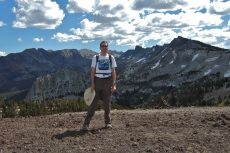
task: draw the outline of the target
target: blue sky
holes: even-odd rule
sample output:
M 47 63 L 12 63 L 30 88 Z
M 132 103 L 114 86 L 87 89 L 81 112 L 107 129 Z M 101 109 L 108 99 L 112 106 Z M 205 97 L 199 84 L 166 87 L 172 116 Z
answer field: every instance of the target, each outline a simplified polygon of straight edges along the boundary
M 144 47 L 149 47 L 169 43 L 178 36 L 182 36 L 187 38 L 201 41 L 219 47 L 230 49 L 230 0 L 0 0 L 0 56 L 4 56 L 10 53 L 14 53 L 21 52 L 28 48 L 41 48 L 54 50 L 69 49 L 82 49 L 86 48 L 94 51 L 99 52 L 99 43 L 103 40 L 109 41 L 109 50 L 126 51 L 133 48 L 137 45 Z

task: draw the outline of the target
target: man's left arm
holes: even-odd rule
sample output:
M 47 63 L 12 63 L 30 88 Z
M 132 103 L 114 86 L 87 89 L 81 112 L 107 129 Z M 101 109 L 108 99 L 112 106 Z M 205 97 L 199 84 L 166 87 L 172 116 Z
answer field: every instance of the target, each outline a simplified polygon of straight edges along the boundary
M 115 68 L 116 67 L 112 68 L 112 81 L 113 79 L 111 91 L 113 94 L 116 90 L 116 72 Z

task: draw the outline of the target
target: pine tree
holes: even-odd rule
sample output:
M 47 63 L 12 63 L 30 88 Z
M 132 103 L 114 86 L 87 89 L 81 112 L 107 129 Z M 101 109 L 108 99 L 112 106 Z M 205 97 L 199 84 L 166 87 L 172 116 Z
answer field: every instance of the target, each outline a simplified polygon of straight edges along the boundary
M 0 101 L 0 108 L 3 108 L 4 102 L 2 101 Z
M 8 106 L 5 106 L 4 104 L 2 117 L 6 118 L 7 117 L 13 118 L 14 117 L 17 115 L 17 109 L 16 111 L 18 104 L 16 102 L 12 101 L 8 101 Z

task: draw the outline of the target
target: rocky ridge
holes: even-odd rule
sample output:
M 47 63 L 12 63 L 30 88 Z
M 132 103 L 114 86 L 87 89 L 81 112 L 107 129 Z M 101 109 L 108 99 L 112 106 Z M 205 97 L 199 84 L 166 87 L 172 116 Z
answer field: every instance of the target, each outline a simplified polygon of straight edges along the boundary
M 88 74 L 90 69 L 90 65 L 91 59 L 94 54 L 88 50 L 88 56 L 83 56 L 79 50 L 73 49 L 68 49 L 57 51 L 47 51 L 41 48 L 38 49 L 33 48 L 27 49 L 20 53 L 12 53 L 4 57 L 0 57 L 0 82 L 1 80 L 0 89 L 0 93 L 5 93 L 5 92 L 25 90 L 30 88 L 37 77 L 44 76 L 48 74 L 53 75 L 58 71 L 62 69 L 66 69 L 80 72 L 84 74 Z
M 59 71 L 52 76 L 49 74 L 46 75 L 41 77 L 38 77 L 35 82 L 34 82 L 27 95 L 26 98 L 27 101 L 31 101 L 35 100 L 36 101 L 40 101 L 47 98 L 57 98 L 66 97 L 70 96 L 71 98 L 75 98 L 79 96 L 83 96 L 83 92 L 90 84 L 90 80 L 88 75 L 85 75 L 75 71 L 65 70 L 67 69 Z
M 164 88 L 171 87 L 178 87 L 201 80 L 206 80 L 210 78 L 216 79 L 230 76 L 230 50 L 220 48 L 205 44 L 201 42 L 184 38 L 183 37 L 179 37 L 174 39 L 171 43 L 163 46 L 154 46 L 150 48 L 143 48 L 139 46 L 136 47 L 135 50 L 130 50 L 126 52 L 121 56 L 122 60 L 119 61 L 122 66 L 119 70 L 120 70 L 118 77 L 118 85 L 122 87 L 117 92 L 117 99 L 123 99 L 124 95 L 133 94 L 132 99 L 127 100 L 132 102 L 132 104 L 136 104 L 142 101 L 152 97 L 162 92 Z

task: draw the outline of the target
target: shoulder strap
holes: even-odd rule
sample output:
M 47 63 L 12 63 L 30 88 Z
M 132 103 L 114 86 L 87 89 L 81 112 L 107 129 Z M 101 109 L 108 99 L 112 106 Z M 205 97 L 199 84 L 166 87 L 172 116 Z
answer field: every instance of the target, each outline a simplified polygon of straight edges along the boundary
M 111 54 L 109 54 L 109 57 L 111 69 L 112 69 L 112 61 Z
M 96 64 L 95 69 L 96 69 L 99 57 L 99 55 L 96 55 Z

